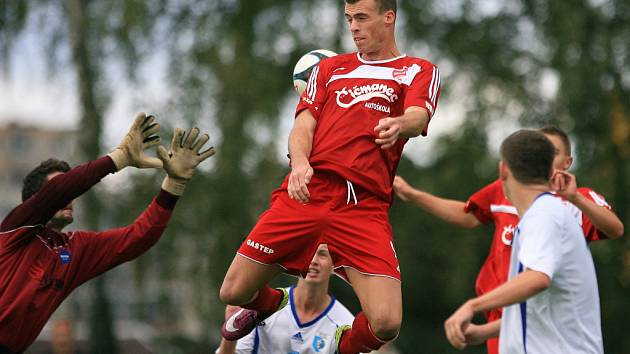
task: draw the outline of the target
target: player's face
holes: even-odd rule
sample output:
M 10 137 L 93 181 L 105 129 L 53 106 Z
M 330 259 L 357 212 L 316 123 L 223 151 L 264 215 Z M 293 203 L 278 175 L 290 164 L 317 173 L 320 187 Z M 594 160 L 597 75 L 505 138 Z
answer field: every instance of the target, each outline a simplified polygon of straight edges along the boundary
M 333 262 L 328 250 L 327 245 L 323 244 L 318 247 L 317 251 L 312 260 L 309 266 L 307 274 L 304 280 L 308 283 L 321 283 L 328 282 L 332 273 L 333 267 Z
M 359 52 L 363 54 L 370 54 L 379 53 L 385 46 L 388 42 L 388 34 L 394 24 L 395 16 L 394 12 L 390 10 L 379 14 L 379 10 L 374 0 L 361 0 L 353 4 L 345 3 L 345 16 L 348 22 L 352 37 Z
M 554 147 L 554 155 L 553 168 L 559 170 L 568 170 L 572 163 L 573 159 L 569 152 L 566 149 L 561 138 L 555 135 L 544 134 L 551 142 Z
M 66 207 L 56 212 L 52 218 L 49 222 L 49 226 L 54 229 L 60 230 L 73 222 L 73 201 L 71 201 Z M 62 174 L 62 172 L 55 172 L 47 175 L 47 181 L 49 181 L 56 176 Z

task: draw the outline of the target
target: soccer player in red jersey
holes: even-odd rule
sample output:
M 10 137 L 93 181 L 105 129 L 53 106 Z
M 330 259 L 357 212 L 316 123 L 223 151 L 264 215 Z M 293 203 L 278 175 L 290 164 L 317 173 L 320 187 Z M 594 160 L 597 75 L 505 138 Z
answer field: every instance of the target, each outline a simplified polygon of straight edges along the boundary
M 514 230 L 519 221 L 517 211 L 504 194 L 500 178 L 483 188 L 471 196 L 467 202 L 446 199 L 438 197 L 412 187 L 398 175 L 394 182 L 394 188 L 398 196 L 405 201 L 410 201 L 432 214 L 450 223 L 469 228 L 485 224 L 494 223 L 495 229 L 493 241 L 488 256 L 481 269 L 476 281 L 476 294 L 481 295 L 487 293 L 507 281 L 511 250 L 511 242 Z M 571 208 L 578 219 L 583 230 L 586 240 L 590 242 L 605 239 L 622 237 L 624 230 L 624 226 L 603 197 L 590 188 L 577 187 L 575 176 L 566 171 L 572 165 L 571 146 L 567 134 L 557 127 L 548 126 L 538 129 L 554 144 L 555 152 L 553 166 L 555 173 L 553 178 L 556 194 L 564 199 Z M 498 354 L 498 338 L 492 338 L 487 341 L 488 354 Z M 501 308 L 485 313 L 488 323 L 501 318 Z
M 25 178 L 22 196 L 23 202 L 10 212 L 0 225 L 0 354 L 15 354 L 24 352 L 36 338 L 54 311 L 73 290 L 85 282 L 120 264 L 140 256 L 158 241 L 170 218 L 173 209 L 187 182 L 192 176 L 196 166 L 215 152 L 212 148 L 200 153 L 200 149 L 208 141 L 208 136 L 204 135 L 198 139 L 199 130 L 194 128 L 184 142 L 183 131 L 177 129 L 169 153 L 161 145 L 158 149 L 158 158 L 145 156 L 144 151 L 159 144 L 158 126 L 153 117 L 140 113 L 128 133 L 117 148 L 108 155 L 72 169 L 64 161 L 49 159 L 36 168 Z M 73 220 L 73 200 L 85 192 L 107 175 L 121 170 L 128 166 L 143 168 L 163 167 L 167 173 L 159 193 L 134 223 L 125 227 L 96 232 L 92 231 L 62 232 Z
M 226 339 L 235 340 L 248 333 L 254 325 L 286 304 L 286 294 L 267 285 L 268 281 L 282 271 L 303 276 L 318 244 L 327 243 L 337 273 L 350 282 L 361 303 L 363 311 L 357 315 L 351 328 L 341 327 L 336 334 L 338 350 L 341 354 L 367 352 L 377 349 L 397 336 L 402 320 L 402 299 L 399 270 L 388 215 L 393 196 L 392 183 L 403 148 L 409 138 L 426 134 L 429 121 L 435 111 L 440 93 L 440 75 L 436 66 L 429 61 L 400 54 L 395 42 L 396 0 L 345 0 L 345 17 L 358 52 L 323 59 L 313 70 L 297 108 L 295 122 L 289 138 L 291 170 L 281 187 L 272 193 L 270 209 L 262 214 L 257 224 L 242 244 L 227 273 L 219 294 L 225 303 L 253 310 L 227 320 L 222 332 Z

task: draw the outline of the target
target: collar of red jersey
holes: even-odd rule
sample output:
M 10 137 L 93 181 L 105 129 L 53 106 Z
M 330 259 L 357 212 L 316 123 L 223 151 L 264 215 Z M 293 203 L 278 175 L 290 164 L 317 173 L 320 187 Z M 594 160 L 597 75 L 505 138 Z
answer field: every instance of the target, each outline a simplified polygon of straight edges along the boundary
M 399 56 L 392 58 L 382 60 L 378 60 L 372 61 L 366 60 L 361 57 L 360 52 L 357 52 L 357 57 L 360 62 L 367 64 L 379 64 L 391 62 L 407 56 L 406 54 L 402 54 Z

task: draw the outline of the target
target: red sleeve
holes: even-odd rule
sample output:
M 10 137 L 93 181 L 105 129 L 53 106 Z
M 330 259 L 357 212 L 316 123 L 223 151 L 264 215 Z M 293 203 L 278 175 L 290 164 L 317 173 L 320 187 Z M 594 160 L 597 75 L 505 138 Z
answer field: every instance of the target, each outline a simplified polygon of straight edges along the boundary
M 29 226 L 42 224 L 46 224 L 53 216 L 56 212 L 87 191 L 104 177 L 109 174 L 117 171 L 116 167 L 110 157 L 106 156 L 74 168 L 67 172 L 55 177 L 43 185 L 39 191 L 14 209 L 9 213 L 0 226 L 0 231 L 5 231 L 14 229 L 21 226 Z
M 494 216 L 491 211 L 491 205 L 496 197 L 497 188 L 501 188 L 499 181 L 495 181 L 473 194 L 466 203 L 464 210 L 468 213 L 472 213 L 481 223 L 486 224 L 494 222 Z
M 314 67 L 309 77 L 306 88 L 303 93 L 296 109 L 296 116 L 305 109 L 309 109 L 316 121 L 318 120 L 327 96 L 326 80 L 329 60 L 323 58 L 318 65 Z
M 111 229 L 99 232 L 88 232 L 80 231 L 72 234 L 74 246 L 73 255 L 77 274 L 72 281 L 73 288 L 98 275 L 118 265 L 136 258 L 148 250 L 159 240 L 167 225 L 178 197 L 161 190 L 159 194 L 132 224 L 122 228 Z
M 582 212 L 582 227 L 585 237 L 588 242 L 592 242 L 600 240 L 608 239 L 607 235 L 597 229 L 590 219 Z M 597 205 L 608 209 L 612 210 L 611 206 L 607 202 L 605 198 L 591 189 L 582 187 L 578 188 L 578 192 Z
M 412 106 L 417 106 L 425 109 L 428 113 L 430 118 L 434 115 L 441 91 L 441 85 L 440 74 L 437 66 L 427 62 L 430 65 L 427 65 L 421 69 L 412 82 L 408 89 L 405 97 L 404 108 L 405 110 Z M 422 133 L 423 136 L 427 136 L 428 122 Z

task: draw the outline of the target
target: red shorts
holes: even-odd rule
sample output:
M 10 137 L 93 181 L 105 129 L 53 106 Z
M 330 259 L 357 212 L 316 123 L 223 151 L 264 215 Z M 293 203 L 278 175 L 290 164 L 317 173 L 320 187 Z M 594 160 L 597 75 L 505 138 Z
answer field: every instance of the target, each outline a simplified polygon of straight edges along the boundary
M 263 264 L 280 264 L 289 274 L 305 276 L 309 265 L 319 244 L 327 244 L 335 267 L 335 273 L 346 280 L 345 267 L 351 267 L 364 274 L 390 277 L 400 281 L 400 270 L 393 243 L 391 226 L 388 217 L 389 203 L 375 196 L 364 189 L 348 183 L 345 179 L 337 175 L 317 170 L 308 186 L 311 197 L 309 203 L 303 204 L 288 197 L 286 178 L 281 188 L 272 193 L 270 208 L 261 215 L 257 224 L 242 244 L 238 251 L 240 255 Z

